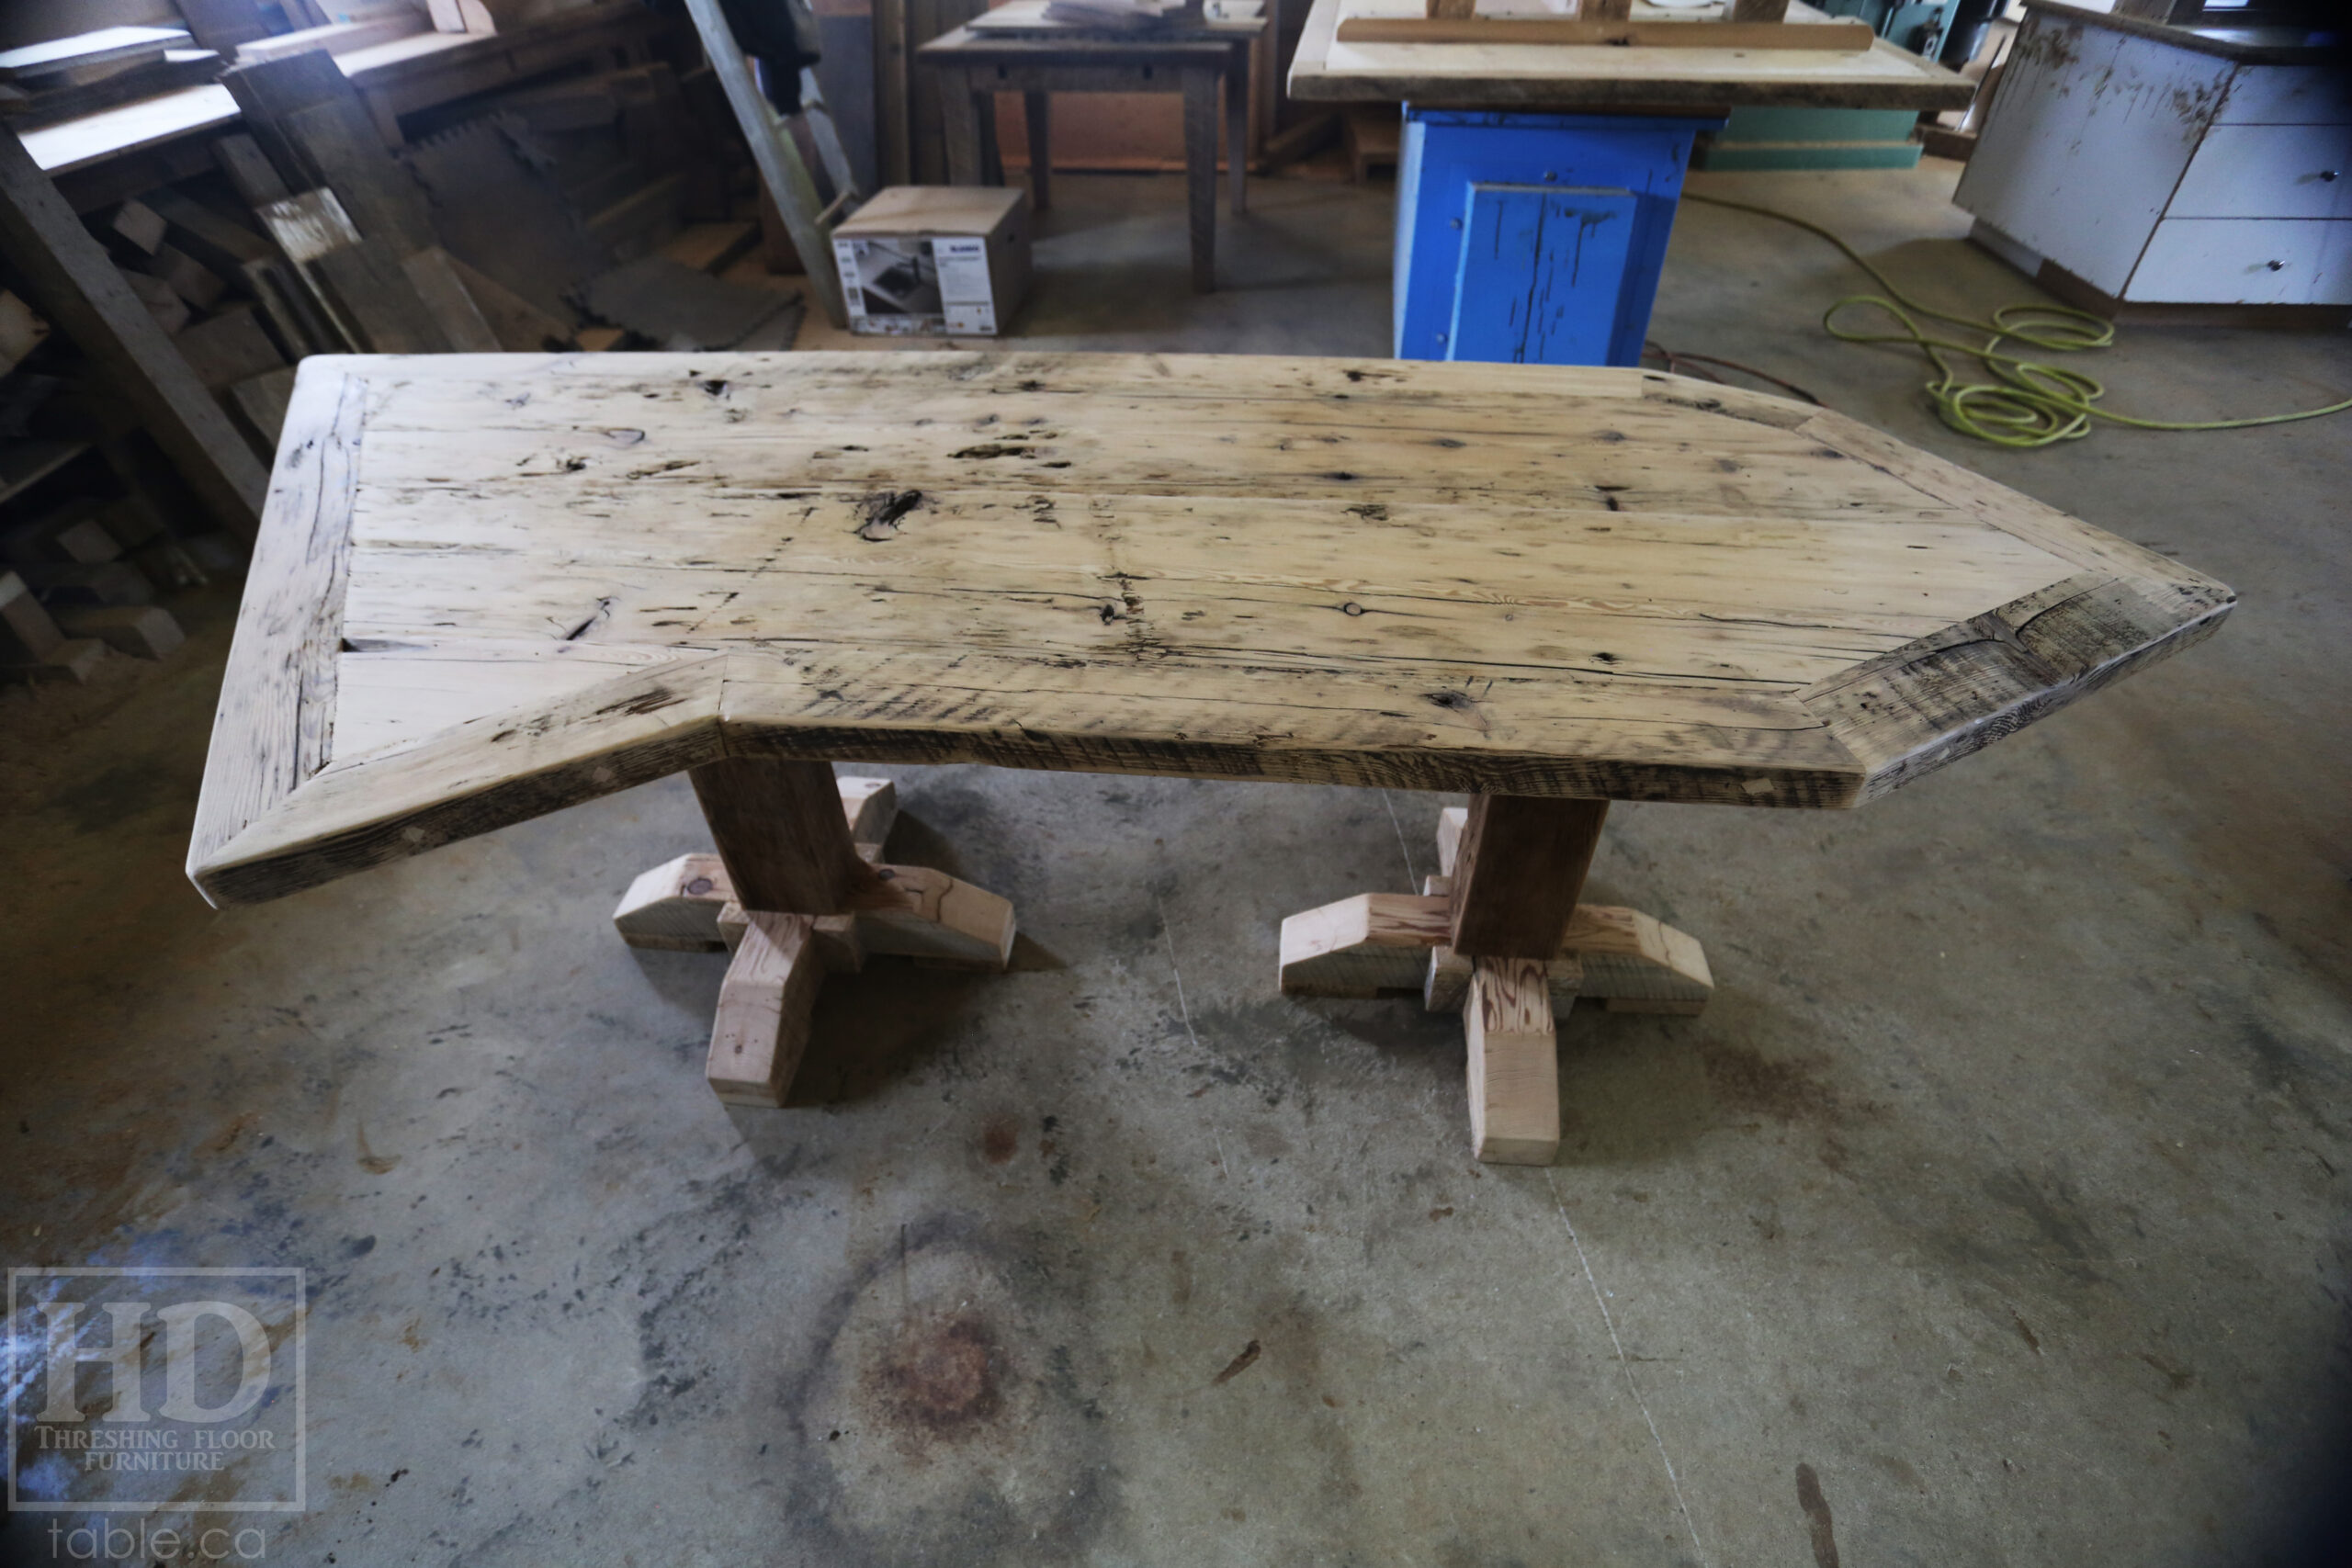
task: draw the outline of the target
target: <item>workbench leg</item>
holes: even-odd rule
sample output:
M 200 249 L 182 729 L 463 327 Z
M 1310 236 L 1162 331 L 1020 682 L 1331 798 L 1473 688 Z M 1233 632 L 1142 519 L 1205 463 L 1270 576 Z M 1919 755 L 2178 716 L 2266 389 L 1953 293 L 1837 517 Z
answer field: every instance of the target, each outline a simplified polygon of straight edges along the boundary
M 1217 119 L 1217 96 L 1222 72 L 1216 68 L 1185 68 L 1182 87 L 1188 188 L 1192 278 L 1194 292 L 1207 293 L 1215 289 L 1215 250 Z
M 943 131 L 950 184 L 957 186 L 978 186 L 985 183 L 981 137 L 981 104 L 969 73 L 944 66 L 937 71 L 937 89 L 941 96 Z
M 1227 160 L 1231 213 L 1238 217 L 1246 213 L 1250 114 L 1248 53 L 1245 46 L 1236 46 L 1233 66 L 1227 73 L 1224 85 L 1225 92 L 1226 151 Z
M 1607 806 L 1596 801 L 1479 795 L 1469 808 L 1442 813 L 1437 841 L 1441 869 L 1419 895 L 1365 894 L 1286 918 L 1281 936 L 1281 987 L 1284 994 L 1347 997 L 1419 996 L 1429 1010 L 1464 1011 L 1470 1120 L 1476 1158 L 1496 1163 L 1549 1164 L 1559 1140 L 1555 1018 L 1566 1016 L 1580 993 L 1613 1010 L 1690 1015 L 1702 1010 L 1713 987 L 1702 949 L 1695 939 L 1637 910 L 1577 903 Z M 1490 949 L 1473 956 L 1453 945 L 1464 939 Z M 1544 952 L 1493 952 L 1491 948 L 1534 948 L 1549 941 Z
M 1040 90 L 1023 93 L 1030 169 L 1030 184 L 1035 211 L 1041 213 L 1048 209 L 1050 197 L 1050 95 Z

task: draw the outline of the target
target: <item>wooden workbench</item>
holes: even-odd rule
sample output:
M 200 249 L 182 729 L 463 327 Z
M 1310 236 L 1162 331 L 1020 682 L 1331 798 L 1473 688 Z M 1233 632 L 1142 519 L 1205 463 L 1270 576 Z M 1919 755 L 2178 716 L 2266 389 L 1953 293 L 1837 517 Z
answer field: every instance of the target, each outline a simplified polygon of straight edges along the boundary
M 1935 110 L 1967 107 L 1974 85 L 1944 67 L 1880 39 L 1861 52 L 1690 48 L 1569 47 L 1521 44 L 1340 43 L 1336 34 L 1347 18 L 1420 17 L 1424 0 L 1315 0 L 1293 62 L 1288 91 L 1301 100 L 1413 102 L 1419 105 L 1581 110 L 1656 109 L 1717 112 L 1738 107 L 1787 106 Z M 1714 25 L 1635 1 L 1634 19 L 1700 28 Z M 1791 24 L 1829 24 L 1834 18 L 1797 0 L 1787 7 Z
M 792 1072 L 819 975 L 891 952 L 1001 967 L 1013 929 L 1004 900 L 933 872 L 879 864 L 888 802 L 829 762 L 944 763 L 1475 792 L 1446 836 L 1444 881 L 1306 910 L 1282 935 L 1283 989 L 1350 996 L 1405 987 L 1466 1011 L 1475 1145 L 1484 1158 L 1548 1159 L 1557 1136 L 1552 1017 L 1579 993 L 1627 1007 L 1693 1011 L 1713 984 L 1696 941 L 1633 911 L 1578 905 L 1583 874 L 1610 798 L 1804 809 L 1857 807 L 2211 633 L 2233 602 L 2222 584 L 1834 413 L 1651 372 L 1237 356 L 612 354 L 306 360 L 288 423 L 220 702 L 188 872 L 218 905 L 264 900 L 684 770 L 693 775 L 718 849 L 641 877 L 617 923 L 647 946 L 738 946 L 715 1032 L 710 1077 L 727 1097 L 776 1104 Z

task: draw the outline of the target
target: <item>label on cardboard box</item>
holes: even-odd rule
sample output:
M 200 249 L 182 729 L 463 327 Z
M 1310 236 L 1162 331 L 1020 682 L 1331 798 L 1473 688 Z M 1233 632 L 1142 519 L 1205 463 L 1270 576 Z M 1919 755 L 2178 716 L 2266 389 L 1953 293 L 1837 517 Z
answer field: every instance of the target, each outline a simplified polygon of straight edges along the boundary
M 853 331 L 900 334 L 994 335 L 997 329 L 984 237 L 835 238 L 837 264 Z

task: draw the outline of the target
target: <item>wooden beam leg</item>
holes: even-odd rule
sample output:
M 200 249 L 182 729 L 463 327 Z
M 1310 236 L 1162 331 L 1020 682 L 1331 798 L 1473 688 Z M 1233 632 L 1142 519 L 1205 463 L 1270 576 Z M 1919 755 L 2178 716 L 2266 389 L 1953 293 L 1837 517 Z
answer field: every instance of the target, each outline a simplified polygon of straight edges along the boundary
M 1475 1158 L 1490 1163 L 1548 1165 L 1556 1157 L 1560 1136 L 1556 1043 L 1549 978 L 1543 962 L 1517 958 L 1481 958 L 1476 963 L 1464 1011 L 1469 1110 Z
M 838 785 L 829 763 L 763 758 L 731 757 L 691 769 L 690 776 L 737 898 L 747 909 L 813 915 L 847 914 L 877 882 L 870 866 L 858 855 L 844 819 Z
M 707 1078 L 718 1098 L 729 1102 L 773 1108 L 780 1105 L 808 1043 L 809 1015 L 824 973 L 812 940 L 814 920 L 804 915 L 746 912 L 744 930 L 721 987 L 707 1066 Z
M 1246 213 L 1250 107 L 1249 93 L 1248 46 L 1236 46 L 1233 64 L 1225 76 L 1226 152 L 1227 161 L 1230 212 L 1237 217 Z
M 1030 166 L 1030 184 L 1035 211 L 1042 213 L 1048 209 L 1050 200 L 1050 94 L 1031 90 L 1023 95 Z
M 966 72 L 944 66 L 936 73 L 949 183 L 956 186 L 978 186 L 984 183 L 981 133 L 983 101 Z
M 1193 288 L 1195 292 L 1207 293 L 1215 289 L 1215 251 L 1217 119 L 1217 95 L 1222 71 L 1212 68 L 1186 68 L 1183 73 L 1183 115 L 1186 154 Z
M 1474 797 L 1459 843 L 1453 878 L 1453 949 L 1471 956 L 1548 959 L 1557 953 L 1575 910 L 1607 812 L 1607 801 L 1484 795 Z

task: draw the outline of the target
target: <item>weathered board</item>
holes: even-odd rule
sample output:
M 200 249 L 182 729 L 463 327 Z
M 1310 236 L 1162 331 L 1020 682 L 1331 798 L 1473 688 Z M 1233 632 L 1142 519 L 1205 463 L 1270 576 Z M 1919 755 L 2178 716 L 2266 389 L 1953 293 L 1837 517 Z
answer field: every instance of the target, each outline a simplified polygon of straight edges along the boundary
M 1588 0 L 1575 19 L 1545 16 L 1431 20 L 1424 0 L 1314 0 L 1290 72 L 1287 89 L 1295 99 L 1316 101 L 1410 101 L 1422 107 L 1452 106 L 1522 109 L 1669 108 L 1684 112 L 1747 105 L 1932 109 L 1965 107 L 1974 86 L 1957 73 L 1803 4 L 1788 5 L 1786 24 L 1701 19 L 1686 9 L 1639 5 L 1603 8 Z M 1805 29 L 1822 33 L 1820 49 L 1801 47 Z M 1771 47 L 1761 47 L 1754 27 L 1768 27 Z M 1590 19 L 1601 8 L 1615 12 L 1607 20 Z
M 854 354 L 322 356 L 305 361 L 284 434 L 215 734 L 189 872 L 216 902 L 262 899 L 729 755 L 1035 768 L 1801 807 L 1853 807 L 2212 630 L 2233 601 L 2214 581 L 1831 412 L 1643 370 L 1266 357 Z

